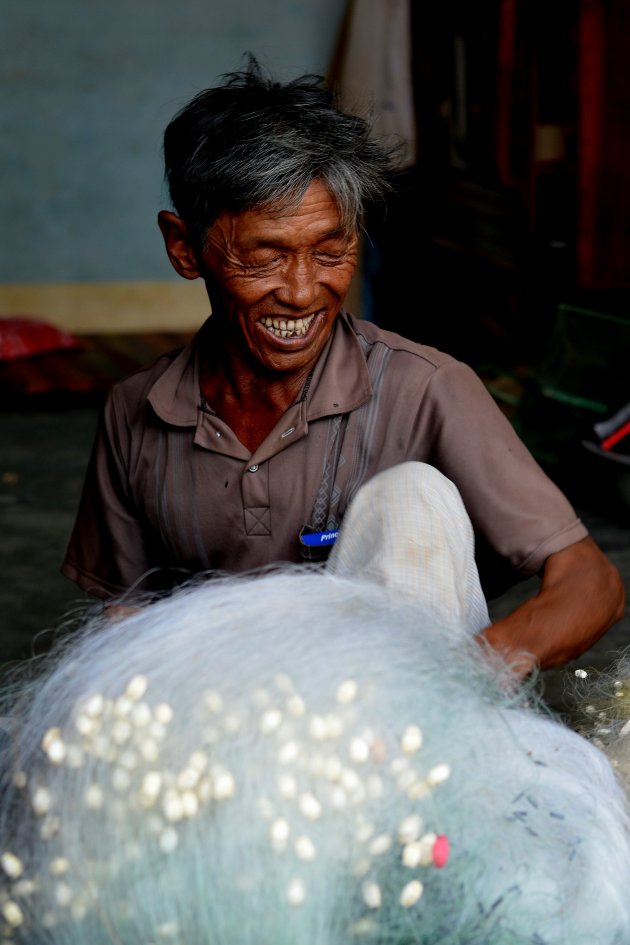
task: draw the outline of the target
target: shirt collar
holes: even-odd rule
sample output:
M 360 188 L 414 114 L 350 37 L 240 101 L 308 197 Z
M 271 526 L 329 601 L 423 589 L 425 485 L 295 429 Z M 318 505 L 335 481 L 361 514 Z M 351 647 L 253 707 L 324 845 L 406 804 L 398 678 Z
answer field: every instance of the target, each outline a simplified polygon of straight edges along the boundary
M 305 404 L 307 422 L 327 415 L 351 412 L 367 401 L 372 392 L 365 356 L 353 328 L 352 317 L 343 312 L 336 319 L 331 336 L 315 366 Z M 173 360 L 149 391 L 148 400 L 156 414 L 164 421 L 174 426 L 187 427 L 196 426 L 201 399 L 200 388 L 200 359 L 208 324 L 207 320 L 192 340 Z
M 353 327 L 352 317 L 343 312 L 336 319 L 332 334 L 315 367 L 308 399 L 306 403 L 306 417 L 309 422 L 326 415 L 346 413 L 356 409 L 368 400 L 372 393 L 372 389 L 365 356 Z
M 202 339 L 207 321 L 192 339 L 173 360 L 167 368 L 158 378 L 149 391 L 148 400 L 156 414 L 165 422 L 175 426 L 185 427 L 196 426 L 199 407 L 201 402 L 199 357 Z

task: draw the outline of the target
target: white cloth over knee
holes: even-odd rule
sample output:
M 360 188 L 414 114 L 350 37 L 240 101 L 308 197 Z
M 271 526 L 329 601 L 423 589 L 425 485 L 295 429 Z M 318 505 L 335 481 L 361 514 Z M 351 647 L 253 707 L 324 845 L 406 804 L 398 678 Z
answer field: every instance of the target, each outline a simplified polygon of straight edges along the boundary
M 330 555 L 328 568 L 336 574 L 363 576 L 415 598 L 453 628 L 473 634 L 488 626 L 490 621 L 474 557 L 474 536 L 471 523 L 456 486 L 434 467 L 419 462 L 408 462 L 383 471 L 363 485 L 349 506 L 344 518 L 340 536 Z

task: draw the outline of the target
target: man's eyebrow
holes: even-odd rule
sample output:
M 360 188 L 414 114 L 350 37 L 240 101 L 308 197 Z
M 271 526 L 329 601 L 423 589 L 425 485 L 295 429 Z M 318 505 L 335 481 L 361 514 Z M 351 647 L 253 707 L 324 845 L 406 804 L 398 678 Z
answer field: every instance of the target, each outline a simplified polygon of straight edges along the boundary
M 353 237 L 353 233 L 350 229 L 340 226 L 322 235 L 317 241 L 320 244 L 329 240 L 342 239 L 349 241 Z
M 318 242 L 323 242 L 327 240 L 333 239 L 344 238 L 350 239 L 352 235 L 351 231 L 344 227 L 340 226 L 324 235 Z
M 246 240 L 241 244 L 243 249 L 248 250 L 263 248 L 277 248 L 285 245 L 285 240 L 280 236 L 277 237 L 260 235 L 260 237 L 252 237 Z M 353 234 L 352 231 L 341 226 L 319 236 L 316 241 L 317 245 L 331 240 L 340 239 L 350 240 Z

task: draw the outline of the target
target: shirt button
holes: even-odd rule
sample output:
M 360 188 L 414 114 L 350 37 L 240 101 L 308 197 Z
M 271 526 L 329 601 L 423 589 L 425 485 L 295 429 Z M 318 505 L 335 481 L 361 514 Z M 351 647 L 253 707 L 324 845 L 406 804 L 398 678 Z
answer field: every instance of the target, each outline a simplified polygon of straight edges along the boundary
M 251 473 L 255 473 L 258 469 L 260 467 L 256 464 L 255 464 L 250 467 L 249 467 L 248 471 Z

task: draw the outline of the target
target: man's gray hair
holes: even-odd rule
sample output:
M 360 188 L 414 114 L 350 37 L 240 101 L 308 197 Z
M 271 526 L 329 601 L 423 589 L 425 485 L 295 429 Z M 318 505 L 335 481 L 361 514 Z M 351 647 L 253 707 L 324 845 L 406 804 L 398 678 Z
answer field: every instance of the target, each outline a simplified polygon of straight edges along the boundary
M 172 203 L 198 245 L 203 245 L 208 229 L 223 211 L 240 212 L 253 207 L 288 207 L 298 204 L 314 179 L 324 181 L 337 203 L 344 228 L 357 229 L 367 204 L 377 201 L 387 190 L 397 148 L 381 145 L 370 138 L 370 126 L 366 120 L 340 111 L 334 94 L 323 86 L 321 76 L 305 75 L 283 85 L 264 75 L 253 56 L 246 70 L 227 74 L 223 85 L 200 92 L 174 118 L 166 129 L 164 143 L 165 167 Z

